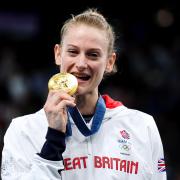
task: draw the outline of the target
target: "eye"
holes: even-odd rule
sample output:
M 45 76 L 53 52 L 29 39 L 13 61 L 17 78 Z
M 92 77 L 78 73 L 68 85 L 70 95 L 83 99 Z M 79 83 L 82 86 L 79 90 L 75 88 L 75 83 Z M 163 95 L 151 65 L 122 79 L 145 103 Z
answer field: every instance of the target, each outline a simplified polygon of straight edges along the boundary
M 92 59 L 96 59 L 100 57 L 100 54 L 97 52 L 88 52 L 87 54 L 88 58 Z
M 76 56 L 78 53 L 78 51 L 74 49 L 68 49 L 67 51 L 70 56 Z

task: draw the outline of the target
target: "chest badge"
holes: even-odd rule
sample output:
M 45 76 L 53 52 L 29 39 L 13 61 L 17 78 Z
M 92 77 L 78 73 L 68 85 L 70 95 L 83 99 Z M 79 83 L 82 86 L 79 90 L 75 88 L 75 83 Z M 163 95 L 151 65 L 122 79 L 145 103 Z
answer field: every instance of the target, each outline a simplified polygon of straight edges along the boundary
M 120 150 L 120 154 L 125 155 L 130 155 L 131 149 L 130 134 L 125 130 L 120 130 L 120 138 L 118 140 Z

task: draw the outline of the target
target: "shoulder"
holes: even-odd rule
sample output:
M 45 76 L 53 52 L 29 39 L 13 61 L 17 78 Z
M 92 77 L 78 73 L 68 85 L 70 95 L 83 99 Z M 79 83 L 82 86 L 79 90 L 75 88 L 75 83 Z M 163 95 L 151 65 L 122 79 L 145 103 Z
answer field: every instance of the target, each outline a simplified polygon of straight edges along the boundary
M 143 119 L 148 120 L 148 121 L 153 119 L 153 116 L 147 113 L 140 110 L 128 108 L 127 107 L 127 111 L 133 115 L 131 116 L 134 116 L 139 119 Z
M 140 131 L 140 132 L 145 130 L 146 131 L 149 133 L 153 133 L 158 132 L 158 128 L 156 122 L 156 121 L 152 115 L 147 113 L 140 110 L 128 108 L 125 109 L 127 110 L 125 110 L 123 118 L 125 122 L 123 122 L 130 125 L 128 126 L 131 126 L 136 129 Z
M 12 123 L 17 124 L 24 124 L 30 122 L 28 123 L 35 121 L 41 120 L 42 116 L 43 118 L 45 114 L 44 115 L 44 110 L 42 109 L 34 113 L 30 114 L 23 115 L 12 119 Z
M 145 121 L 148 123 L 149 122 L 154 121 L 154 120 L 153 116 L 147 113 L 140 110 L 135 109 L 127 108 L 127 112 L 129 113 L 131 117 L 142 121 L 144 120 Z
M 133 125 L 138 126 L 136 125 L 143 127 L 151 126 L 156 126 L 154 118 L 152 115 L 137 109 L 129 108 L 122 104 L 119 105 L 112 108 L 107 108 L 107 115 L 111 117 L 113 119 L 120 122 L 124 121 L 125 123 L 129 123 Z
M 34 113 L 21 116 L 17 117 L 13 119 L 12 120 L 4 136 L 4 151 L 11 153 L 14 156 L 22 156 L 22 155 L 28 159 L 31 160 L 32 155 L 38 151 L 39 151 L 43 144 L 45 140 L 45 136 L 47 129 L 47 128 L 44 110 L 43 109 Z
M 136 109 L 132 109 L 127 107 L 120 101 L 115 100 L 108 95 L 106 94 L 101 96 L 103 97 L 103 98 L 105 102 L 107 110 L 108 109 L 112 109 L 110 110 L 119 112 L 119 115 L 127 115 L 137 117 L 143 119 L 153 119 L 153 117 L 149 114 L 142 111 Z
M 19 132 L 24 131 L 24 132 L 32 130 L 35 130 L 43 126 L 44 124 L 44 127 L 47 123 L 47 122 L 44 110 L 42 109 L 34 113 L 21 116 L 14 118 L 12 120 L 7 130 L 7 132 L 9 132 L 13 131 L 15 134 L 15 132 Z

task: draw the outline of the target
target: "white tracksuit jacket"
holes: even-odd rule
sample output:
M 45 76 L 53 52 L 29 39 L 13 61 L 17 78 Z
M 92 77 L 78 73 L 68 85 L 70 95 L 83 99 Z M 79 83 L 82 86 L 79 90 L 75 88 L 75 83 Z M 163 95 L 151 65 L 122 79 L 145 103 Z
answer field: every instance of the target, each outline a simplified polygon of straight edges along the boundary
M 129 109 L 123 105 L 117 105 L 115 101 L 106 96 L 106 112 L 101 126 L 98 132 L 90 137 L 86 137 L 81 134 L 71 119 L 72 131 L 72 136 L 66 138 L 66 149 L 63 154 L 64 161 L 52 161 L 41 158 L 37 153 L 39 153 L 45 141 L 48 125 L 44 110 L 43 109 L 33 114 L 27 115 L 13 119 L 4 137 L 4 146 L 2 154 L 1 176 L 3 180 L 78 180 L 166 180 L 166 175 L 163 158 L 163 149 L 161 139 L 153 117 L 147 114 L 136 110 Z M 63 170 L 59 173 L 59 169 Z

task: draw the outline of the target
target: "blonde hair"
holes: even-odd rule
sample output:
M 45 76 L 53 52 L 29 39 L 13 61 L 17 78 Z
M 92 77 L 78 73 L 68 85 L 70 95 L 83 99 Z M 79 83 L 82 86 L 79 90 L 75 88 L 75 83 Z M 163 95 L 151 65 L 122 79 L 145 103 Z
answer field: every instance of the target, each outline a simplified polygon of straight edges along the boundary
M 106 32 L 108 43 L 108 56 L 110 56 L 114 51 L 115 53 L 115 35 L 114 31 L 112 27 L 107 21 L 101 13 L 96 10 L 98 9 L 90 8 L 85 11 L 75 16 L 73 14 L 71 18 L 66 21 L 65 22 L 61 29 L 61 45 L 63 42 L 64 37 L 68 30 L 72 25 L 84 24 L 95 27 Z M 113 73 L 117 72 L 117 68 L 118 67 L 114 66 Z

